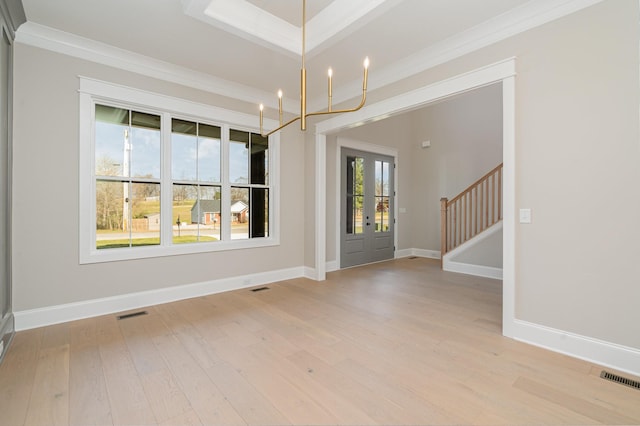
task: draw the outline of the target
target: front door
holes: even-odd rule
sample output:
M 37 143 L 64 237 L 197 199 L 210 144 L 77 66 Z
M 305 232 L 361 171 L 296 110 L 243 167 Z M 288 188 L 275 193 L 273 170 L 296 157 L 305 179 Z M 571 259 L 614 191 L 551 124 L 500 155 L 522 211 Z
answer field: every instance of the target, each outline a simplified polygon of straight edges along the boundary
M 342 268 L 385 260 L 394 258 L 394 178 L 394 158 L 383 155 L 343 148 L 341 155 L 341 243 L 340 268 Z

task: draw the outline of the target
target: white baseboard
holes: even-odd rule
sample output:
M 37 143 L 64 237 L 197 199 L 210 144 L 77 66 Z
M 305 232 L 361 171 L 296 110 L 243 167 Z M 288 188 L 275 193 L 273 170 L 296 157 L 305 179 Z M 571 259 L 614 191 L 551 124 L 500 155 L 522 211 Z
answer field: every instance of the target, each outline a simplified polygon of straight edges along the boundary
M 24 330 L 102 315 L 106 315 L 138 308 L 217 293 L 262 285 L 285 280 L 303 277 L 315 279 L 315 268 L 297 267 L 288 269 L 273 271 L 148 291 L 30 310 L 14 312 L 15 326 L 16 331 Z M 640 377 L 640 350 L 520 320 L 515 320 L 512 326 L 513 338 L 520 341 L 635 375 Z M 434 252 L 412 249 L 413 256 L 432 257 Z M 337 262 L 327 262 L 327 271 L 330 264 L 337 269 Z
M 435 250 L 417 249 L 413 248 L 415 249 L 411 249 L 411 255 L 421 257 L 433 259 L 440 259 L 441 255 L 440 251 Z
M 465 263 L 449 261 L 445 255 L 445 259 L 443 263 L 443 270 L 445 271 L 461 273 L 477 276 L 502 280 L 503 274 L 502 268 L 491 267 L 487 266 L 469 264 Z
M 330 261 L 326 262 L 326 267 L 325 265 L 326 271 L 326 272 L 330 272 L 337 271 L 339 268 L 337 259 L 332 261 Z
M 520 341 L 590 362 L 634 375 L 640 377 L 640 349 L 633 348 L 596 339 L 516 319 L 513 324 L 513 338 Z
M 309 267 L 305 266 L 304 268 L 303 266 L 304 275 L 302 275 L 306 278 L 314 280 L 317 280 L 317 272 L 316 268 Z
M 97 316 L 115 313 L 138 308 L 217 293 L 267 284 L 284 280 L 304 277 L 306 272 L 302 266 L 288 269 L 279 270 L 184 285 L 110 297 L 29 310 L 14 312 L 16 331 L 24 330 Z
M 394 255 L 395 259 L 405 258 L 408 257 L 413 256 L 413 249 L 403 249 L 399 250 L 396 250 Z

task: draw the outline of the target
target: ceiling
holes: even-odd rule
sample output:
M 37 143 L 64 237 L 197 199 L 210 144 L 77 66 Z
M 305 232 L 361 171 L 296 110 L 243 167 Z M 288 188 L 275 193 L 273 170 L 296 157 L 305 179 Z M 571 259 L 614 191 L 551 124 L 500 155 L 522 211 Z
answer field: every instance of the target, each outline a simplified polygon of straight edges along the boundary
M 301 40 L 302 1 L 287 0 L 22 0 L 28 21 L 25 28 L 37 24 L 97 42 L 213 77 L 226 84 L 240 86 L 257 93 L 252 97 L 273 96 L 263 102 L 269 106 L 276 105 L 276 92 L 281 88 L 285 95 L 285 110 L 295 110 L 299 92 Z M 369 89 L 373 90 L 385 84 L 395 75 L 418 54 L 425 55 L 452 41 L 462 45 L 474 42 L 485 33 L 489 34 L 530 12 L 534 6 L 566 3 L 570 0 L 307 0 L 306 63 L 310 103 L 325 102 L 328 66 L 333 68 L 334 101 L 338 102 L 359 97 L 362 74 L 362 62 L 366 55 L 371 60 Z

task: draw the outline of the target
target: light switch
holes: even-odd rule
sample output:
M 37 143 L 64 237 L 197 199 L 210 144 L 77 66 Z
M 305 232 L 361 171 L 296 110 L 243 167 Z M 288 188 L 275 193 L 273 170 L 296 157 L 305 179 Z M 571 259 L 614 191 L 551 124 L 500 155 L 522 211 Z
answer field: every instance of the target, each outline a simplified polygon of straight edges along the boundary
M 532 220 L 531 217 L 531 209 L 527 208 L 524 208 L 519 210 L 519 220 L 521 224 L 530 224 Z
M 406 213 L 407 211 L 407 209 L 403 207 L 400 207 L 399 210 L 400 213 Z

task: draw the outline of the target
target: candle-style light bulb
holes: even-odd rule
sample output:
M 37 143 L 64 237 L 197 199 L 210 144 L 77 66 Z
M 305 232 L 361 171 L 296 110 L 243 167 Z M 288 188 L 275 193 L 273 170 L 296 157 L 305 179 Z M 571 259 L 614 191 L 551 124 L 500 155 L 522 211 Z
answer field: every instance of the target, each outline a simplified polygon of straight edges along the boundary
M 333 71 L 331 67 L 328 70 L 328 111 L 332 111 L 332 79 Z
M 363 91 L 364 93 L 367 89 L 368 69 L 370 62 L 368 56 L 367 56 L 364 61 L 364 70 L 363 87 Z
M 283 122 L 283 117 L 282 98 L 283 94 L 282 90 L 278 90 L 278 95 L 279 113 L 279 120 L 281 126 Z

